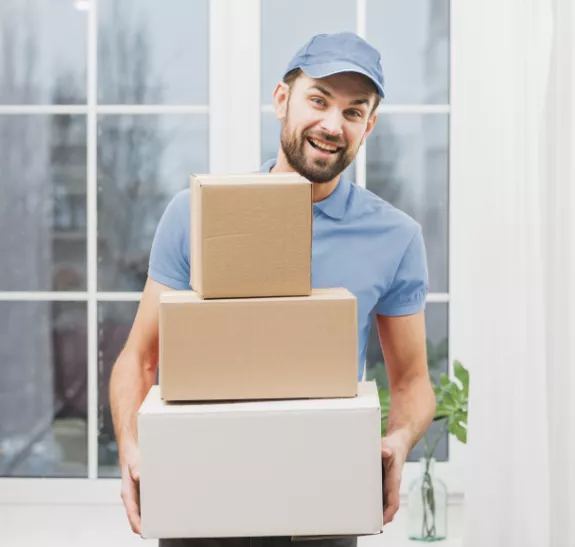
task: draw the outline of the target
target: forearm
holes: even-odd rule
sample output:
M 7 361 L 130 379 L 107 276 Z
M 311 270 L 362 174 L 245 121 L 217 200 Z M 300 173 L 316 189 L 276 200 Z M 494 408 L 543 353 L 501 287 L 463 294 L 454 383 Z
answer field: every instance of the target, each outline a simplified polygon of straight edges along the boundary
M 152 359 L 147 360 L 130 353 L 124 351 L 119 356 L 114 366 L 110 381 L 110 401 L 113 423 L 121 461 L 126 447 L 137 443 L 137 413 L 150 388 L 154 384 L 157 365 Z
M 390 411 L 388 420 L 387 435 L 394 434 L 401 437 L 405 446 L 406 455 L 423 436 L 433 419 L 436 405 L 436 399 L 429 378 L 423 377 L 406 382 L 402 385 L 392 387 L 391 394 Z

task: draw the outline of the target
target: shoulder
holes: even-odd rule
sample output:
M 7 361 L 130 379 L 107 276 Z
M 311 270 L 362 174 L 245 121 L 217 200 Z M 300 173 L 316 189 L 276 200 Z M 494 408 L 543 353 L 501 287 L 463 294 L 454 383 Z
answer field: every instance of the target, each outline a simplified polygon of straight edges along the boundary
M 190 188 L 185 188 L 176 193 L 171 199 L 166 209 L 171 209 L 175 212 L 187 214 L 190 210 Z
M 350 205 L 352 214 L 362 219 L 369 224 L 370 228 L 377 232 L 383 233 L 387 235 L 392 235 L 395 239 L 399 238 L 405 240 L 406 247 L 417 232 L 421 232 L 421 226 L 415 219 L 368 189 L 352 184 L 351 199 Z
M 172 197 L 165 208 L 155 233 L 150 254 L 148 274 L 154 280 L 175 289 L 188 289 L 189 274 L 190 210 L 190 192 L 188 188 L 180 191 Z
M 379 255 L 381 260 L 377 262 L 383 267 L 377 271 L 381 274 L 380 297 L 375 307 L 376 314 L 390 316 L 413 314 L 424 309 L 429 282 L 428 277 L 426 254 L 421 225 L 409 215 L 367 189 L 354 186 L 354 214 L 358 216 L 359 221 L 370 234 L 375 234 L 378 249 L 384 250 Z
M 160 222 L 159 228 L 163 228 L 171 232 L 177 231 L 181 233 L 189 232 L 190 220 L 190 188 L 179 191 L 170 198 L 164 209 Z
M 166 224 L 169 228 L 169 232 L 185 246 L 187 246 L 190 238 L 190 213 L 191 209 L 190 198 L 190 189 L 188 188 L 179 191 L 171 198 L 163 214 L 162 222 Z

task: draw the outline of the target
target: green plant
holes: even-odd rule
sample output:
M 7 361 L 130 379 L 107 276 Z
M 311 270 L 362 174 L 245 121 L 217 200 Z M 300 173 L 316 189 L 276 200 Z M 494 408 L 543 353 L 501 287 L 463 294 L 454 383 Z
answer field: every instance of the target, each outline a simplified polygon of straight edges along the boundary
M 436 448 L 446 429 L 461 442 L 466 444 L 467 440 L 468 407 L 469 387 L 469 371 L 458 361 L 454 361 L 454 379 L 450 379 L 447 374 L 441 372 L 438 384 L 430 377 L 436 397 L 436 408 L 433 421 L 442 423 L 442 427 L 430 444 L 427 438 L 427 432 L 424 436 L 424 454 L 425 468 L 422 485 L 422 494 L 427 509 L 424 513 L 424 521 L 422 525 L 422 538 L 427 539 L 432 539 L 435 532 L 435 507 L 433 485 L 429 471 L 431 461 L 434 456 Z M 391 403 L 391 396 L 388 388 L 383 385 L 378 388 L 381 411 L 381 431 L 382 437 L 386 434 Z M 431 514 L 431 519 L 427 521 L 426 514 Z

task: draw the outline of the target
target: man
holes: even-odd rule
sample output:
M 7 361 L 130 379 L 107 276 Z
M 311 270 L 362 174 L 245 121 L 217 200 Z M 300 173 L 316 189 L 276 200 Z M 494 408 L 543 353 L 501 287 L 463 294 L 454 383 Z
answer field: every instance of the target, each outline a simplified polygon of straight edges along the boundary
M 371 318 L 376 313 L 378 331 L 386 363 L 392 399 L 388 430 L 381 444 L 386 469 L 384 523 L 390 522 L 398 509 L 401 474 L 408 453 L 430 424 L 435 408 L 435 398 L 428 376 L 425 341 L 424 307 L 428 284 L 425 250 L 420 225 L 372 193 L 355 185 L 341 175 L 375 126 L 379 102 L 384 97 L 383 80 L 379 52 L 353 33 L 314 36 L 293 58 L 273 95 L 276 114 L 282 123 L 281 144 L 277 158 L 261 166 L 264 172 L 297 171 L 313 183 L 314 214 L 312 256 L 312 283 L 314 287 L 345 286 L 358 298 L 358 379 L 362 379 Z M 190 234 L 189 189 L 175 196 L 168 206 L 158 226 L 151 252 L 148 277 L 131 333 L 113 369 L 110 386 L 112 412 L 119 449 L 122 478 L 122 497 L 132 529 L 140 533 L 138 492 L 139 474 L 136 422 L 137 411 L 155 379 L 158 361 L 158 321 L 159 297 L 162 290 L 188 290 Z M 245 546 L 249 538 L 233 538 L 225 540 L 160 540 L 160 546 L 223 544 Z M 254 539 L 254 543 L 267 541 L 266 545 L 287 545 L 289 538 Z M 338 540 L 347 546 L 356 544 L 354 539 Z

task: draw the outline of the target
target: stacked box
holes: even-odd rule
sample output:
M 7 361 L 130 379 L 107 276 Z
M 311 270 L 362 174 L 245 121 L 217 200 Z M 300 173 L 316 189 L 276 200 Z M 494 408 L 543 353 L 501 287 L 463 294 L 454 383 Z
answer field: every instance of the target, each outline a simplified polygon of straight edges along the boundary
M 152 387 L 137 416 L 140 449 L 142 535 L 147 538 L 366 535 L 380 532 L 383 525 L 382 478 L 379 400 L 374 382 L 357 382 L 357 302 L 354 294 L 341 287 L 311 289 L 312 201 L 311 183 L 296 174 L 264 174 L 191 176 L 190 291 L 169 291 L 161 295 L 159 333 L 159 385 Z
M 311 292 L 312 189 L 310 182 L 298 175 L 255 174 L 248 176 L 192 176 L 190 192 L 191 223 L 190 274 L 191 287 L 203 298 L 265 297 L 278 296 L 308 296 Z

